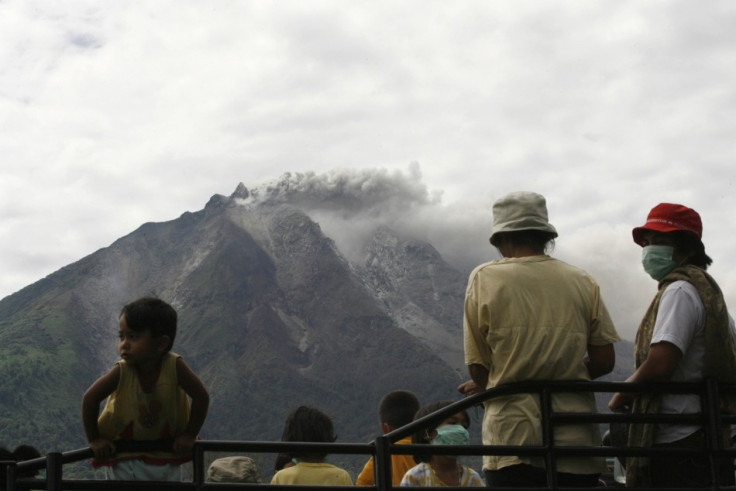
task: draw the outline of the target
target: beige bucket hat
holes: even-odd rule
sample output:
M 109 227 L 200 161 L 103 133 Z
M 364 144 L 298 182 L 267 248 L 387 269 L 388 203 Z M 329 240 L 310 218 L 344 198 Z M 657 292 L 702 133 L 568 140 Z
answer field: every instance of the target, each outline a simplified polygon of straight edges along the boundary
M 228 482 L 233 483 L 237 482 L 250 483 L 260 483 L 261 481 L 255 461 L 252 458 L 244 456 L 230 456 L 217 459 L 210 464 L 207 473 L 207 480 L 214 482 Z
M 534 192 L 519 191 L 508 194 L 498 199 L 493 206 L 493 222 L 492 233 L 489 240 L 495 247 L 494 238 L 498 233 L 507 232 L 514 232 L 526 230 L 538 230 L 550 233 L 553 239 L 558 236 L 556 229 L 549 223 L 545 197 Z

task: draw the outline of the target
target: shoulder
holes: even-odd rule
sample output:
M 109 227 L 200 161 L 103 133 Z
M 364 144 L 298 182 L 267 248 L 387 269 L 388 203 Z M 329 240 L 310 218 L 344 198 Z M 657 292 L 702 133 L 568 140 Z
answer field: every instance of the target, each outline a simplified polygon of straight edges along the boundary
M 698 294 L 696 287 L 691 283 L 687 281 L 683 280 L 678 280 L 670 283 L 666 285 L 664 289 L 664 293 L 673 294 L 680 292 L 684 294 L 693 295 L 697 296 Z
M 271 484 L 278 484 L 282 483 L 282 480 L 286 472 L 289 468 L 285 468 L 278 471 L 273 475 L 271 480 Z
M 579 278 L 582 281 L 587 282 L 593 284 L 597 284 L 595 280 L 592 275 L 585 270 L 580 267 L 571 264 L 556 258 L 551 258 L 551 260 L 548 264 L 552 267 L 558 270 L 562 271 L 566 274 L 570 276 Z
M 470 273 L 468 283 L 472 283 L 475 278 L 479 275 L 484 273 L 490 270 L 493 266 L 499 263 L 498 259 L 490 262 L 483 263 L 475 267 Z
M 480 274 L 491 274 L 508 269 L 513 269 L 518 265 L 524 263 L 543 261 L 549 259 L 549 256 L 534 256 L 518 258 L 513 257 L 511 258 L 502 258 L 490 261 L 480 264 L 473 269 L 470 275 L 471 279 Z
M 699 309 L 703 309 L 703 304 L 699 294 L 695 286 L 687 281 L 679 280 L 668 284 L 664 289 L 660 302 L 660 307 L 673 303 L 685 303 L 692 306 L 692 308 Z
M 278 476 L 282 480 L 292 475 L 293 474 L 298 473 L 300 469 L 295 465 L 296 466 L 292 466 L 284 468 L 276 472 L 273 477 L 275 480 Z
M 426 463 L 422 462 L 407 470 L 405 476 L 417 477 L 426 474 L 429 467 Z
M 101 400 L 120 388 L 123 378 L 122 363 L 116 363 L 109 371 L 97 379 L 85 392 L 83 399 Z
M 462 480 L 462 487 L 484 487 L 484 482 L 479 473 L 472 469 L 466 466 L 463 466 L 463 470 L 464 476 Z
M 335 469 L 346 478 L 351 479 L 350 477 L 350 475 L 348 471 L 342 468 L 335 466 L 334 467 Z M 352 484 L 352 480 L 351 480 L 351 484 Z
M 183 359 L 175 353 L 168 352 L 162 355 L 161 362 L 161 368 L 162 372 L 173 373 L 178 372 L 180 368 L 180 364 L 183 363 Z
M 514 258 L 503 258 L 483 263 L 477 266 L 471 271 L 468 281 L 468 289 L 473 288 L 473 285 L 477 285 L 481 283 L 498 280 L 503 278 L 508 275 L 514 275 L 521 264 L 539 261 L 542 258 L 548 259 L 548 256 L 532 256 L 534 257 Z
M 676 345 L 684 354 L 696 333 L 704 328 L 705 318 L 705 308 L 697 292 L 692 285 L 685 281 L 676 281 L 664 287 L 656 312 L 656 319 L 651 343 L 666 341 Z
M 183 360 L 182 356 L 174 352 L 168 351 L 170 352 L 165 353 L 162 358 L 162 362 L 175 363 L 179 362 L 177 361 L 179 360 Z
M 184 368 L 188 367 L 182 356 L 172 352 L 167 352 L 169 353 L 164 354 L 162 360 L 162 365 L 169 368 L 173 368 L 179 372 Z
M 133 367 L 124 360 L 120 360 L 114 364 L 105 376 L 111 379 L 115 379 L 118 382 L 125 376 L 135 375 L 135 371 Z

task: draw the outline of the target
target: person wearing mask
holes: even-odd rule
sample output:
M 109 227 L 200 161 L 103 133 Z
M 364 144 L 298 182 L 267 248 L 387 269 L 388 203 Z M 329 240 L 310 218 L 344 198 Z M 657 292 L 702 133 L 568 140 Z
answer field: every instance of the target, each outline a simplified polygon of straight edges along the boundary
M 418 455 L 414 457 L 418 464 L 406 471 L 399 483 L 401 487 L 442 487 L 446 486 L 465 487 L 483 487 L 484 483 L 478 473 L 461 462 L 460 455 Z M 462 411 L 448 417 L 441 421 L 412 435 L 411 439 L 413 444 L 455 445 L 468 445 L 470 420 L 467 411 Z M 452 404 L 451 399 L 428 404 L 417 411 L 414 419 L 418 420 Z
M 710 377 L 721 383 L 736 383 L 736 350 L 733 337 L 734 323 L 728 312 L 722 293 L 717 283 L 706 271 L 712 260 L 706 253 L 702 238 L 702 224 L 700 216 L 695 210 L 679 204 L 660 203 L 651 210 L 644 225 L 633 229 L 633 241 L 642 248 L 642 267 L 658 284 L 658 290 L 639 326 L 635 340 L 635 371 L 626 382 L 697 382 Z M 711 485 L 708 457 L 678 456 L 627 458 L 627 486 L 664 488 Z M 706 436 L 702 426 L 697 424 L 631 424 L 627 444 L 638 447 L 652 447 L 704 448 Z M 698 394 L 616 393 L 608 404 L 613 411 L 631 407 L 633 414 L 672 414 L 695 413 L 702 411 Z M 719 484 L 734 484 L 732 463 L 729 458 L 718 463 Z M 724 424 L 722 437 L 724 446 L 729 446 L 730 428 Z

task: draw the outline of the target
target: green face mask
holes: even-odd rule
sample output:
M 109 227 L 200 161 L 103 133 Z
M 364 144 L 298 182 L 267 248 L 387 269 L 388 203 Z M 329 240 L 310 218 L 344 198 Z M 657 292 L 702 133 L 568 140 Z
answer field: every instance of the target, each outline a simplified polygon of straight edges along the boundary
M 674 247 L 665 245 L 650 245 L 644 247 L 642 251 L 642 264 L 645 271 L 655 280 L 660 281 L 679 265 L 672 259 Z
M 434 439 L 430 441 L 431 444 L 454 445 L 465 445 L 469 444 L 469 432 L 464 426 L 457 424 L 449 424 L 447 425 L 440 426 L 436 429 L 437 435 Z

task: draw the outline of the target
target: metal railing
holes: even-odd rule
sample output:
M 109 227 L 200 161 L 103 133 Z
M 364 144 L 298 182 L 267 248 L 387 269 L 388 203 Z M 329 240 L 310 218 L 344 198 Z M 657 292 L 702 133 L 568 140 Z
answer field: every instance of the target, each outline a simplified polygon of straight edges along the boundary
M 426 455 L 433 454 L 474 456 L 491 455 L 511 455 L 543 457 L 546 464 L 548 486 L 540 489 L 559 490 L 570 489 L 556 485 L 555 462 L 562 457 L 588 456 L 615 457 L 668 455 L 708 456 L 712 486 L 683 489 L 718 490 L 736 490 L 735 486 L 717 485 L 717 460 L 727 458 L 733 460 L 736 456 L 736 448 L 725 448 L 719 436 L 723 425 L 736 423 L 736 415 L 721 414 L 719 402 L 722 395 L 736 395 L 736 385 L 720 385 L 710 380 L 700 383 L 674 383 L 636 384 L 600 382 L 530 381 L 497 387 L 456 402 L 433 413 L 365 444 L 226 441 L 208 440 L 198 441 L 193 448 L 193 479 L 189 482 L 155 482 L 155 489 L 189 490 L 246 489 L 266 487 L 274 491 L 284 488 L 294 491 L 295 486 L 248 483 L 240 484 L 206 482 L 205 477 L 205 453 L 210 452 L 247 452 L 276 453 L 306 450 L 319 453 L 363 455 L 374 458 L 375 478 L 374 490 L 391 490 L 391 455 Z M 454 414 L 480 404 L 489 399 L 523 393 L 537 394 L 541 405 L 542 443 L 537 446 L 476 445 L 451 446 L 437 445 L 397 445 L 397 441 L 441 421 Z M 623 446 L 557 446 L 554 442 L 554 427 L 586 423 L 606 424 L 617 423 L 674 423 L 703 425 L 707 443 L 705 449 L 627 447 Z M 552 394 L 576 392 L 606 393 L 623 392 L 648 392 L 682 394 L 698 394 L 701 399 L 702 413 L 681 414 L 561 413 L 552 411 Z M 152 482 L 79 479 L 63 479 L 63 465 L 92 458 L 91 450 L 87 448 L 60 453 L 54 452 L 42 458 L 16 463 L 12 462 L 0 463 L 7 466 L 7 490 L 42 489 L 49 491 L 72 490 L 99 490 L 148 489 L 154 487 Z M 19 473 L 43 470 L 47 471 L 44 479 L 17 477 Z M 151 442 L 127 442 L 139 450 L 143 444 L 146 450 L 152 450 Z M 324 486 L 324 489 L 338 490 L 351 489 L 344 486 Z M 512 488 L 493 488 L 500 490 Z

